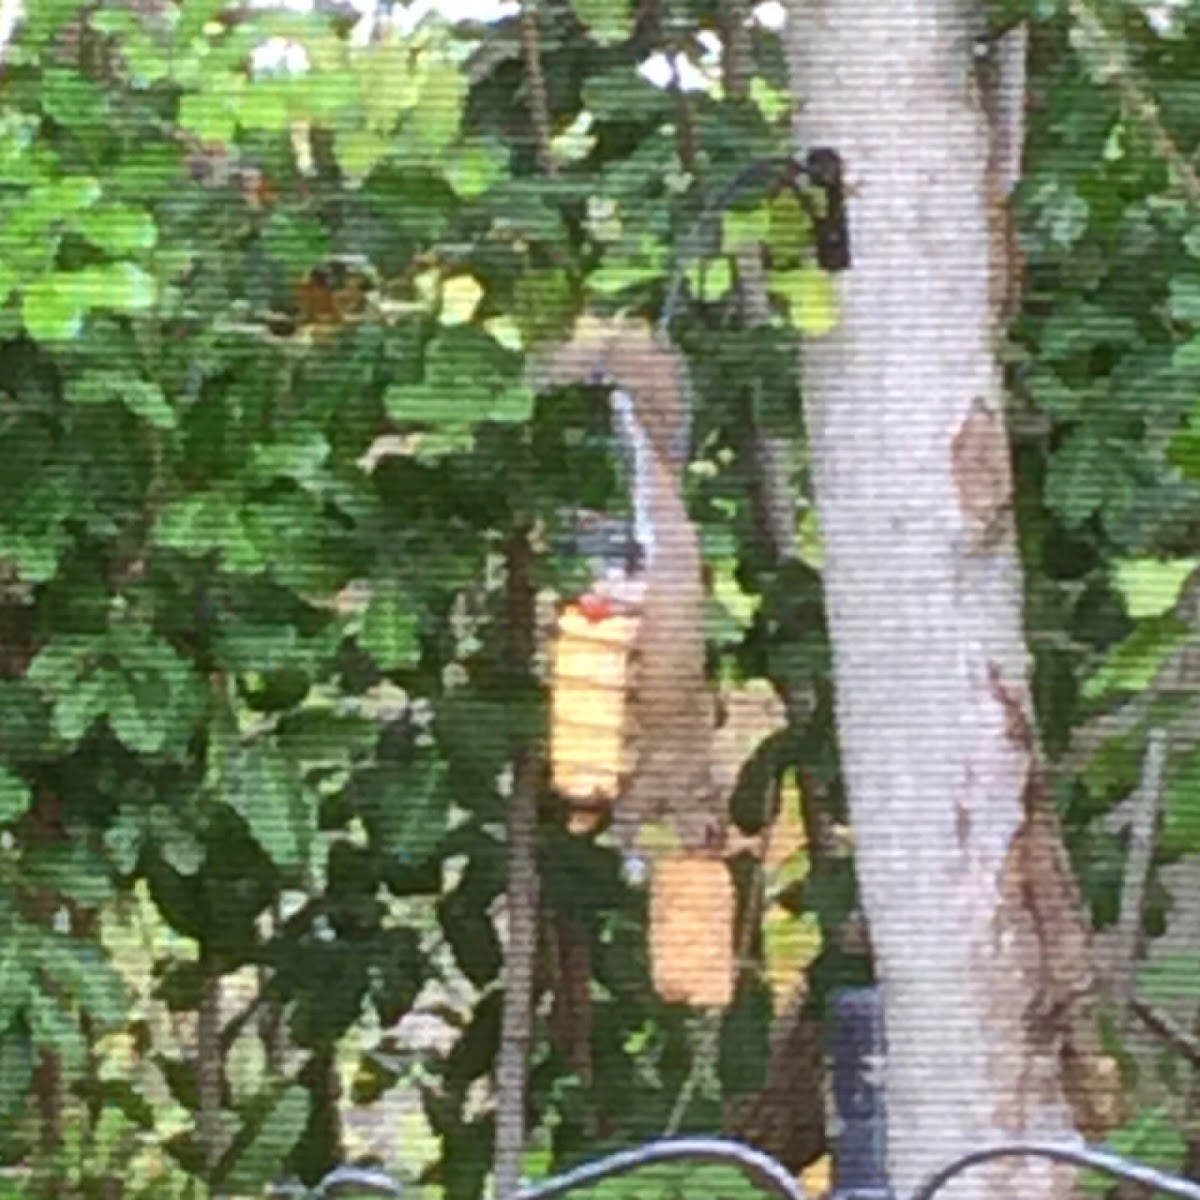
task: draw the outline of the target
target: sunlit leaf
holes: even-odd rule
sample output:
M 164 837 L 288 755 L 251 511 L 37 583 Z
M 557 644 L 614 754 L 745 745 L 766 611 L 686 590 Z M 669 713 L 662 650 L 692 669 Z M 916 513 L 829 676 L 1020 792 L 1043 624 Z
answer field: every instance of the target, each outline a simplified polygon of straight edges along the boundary
M 1085 698 L 1096 699 L 1114 692 L 1138 692 L 1149 686 L 1170 654 L 1182 644 L 1187 635 L 1186 627 L 1170 615 L 1146 620 L 1123 642 L 1110 651 L 1106 660 L 1096 672 L 1084 682 L 1082 691 Z
M 767 240 L 770 227 L 770 213 L 765 207 L 761 206 L 748 210 L 729 209 L 722 217 L 722 234 L 721 241 L 722 249 L 728 253 L 735 253 L 742 249 L 756 247 Z
M 92 209 L 80 215 L 74 223 L 79 233 L 100 249 L 112 255 L 121 255 L 153 247 L 157 239 L 157 226 L 150 212 L 134 205 L 114 204 Z
M 631 4 L 626 0 L 572 0 L 572 5 L 577 15 L 595 39 L 602 44 L 610 44 L 622 41 L 631 35 L 633 24 L 633 13 Z
M 442 324 L 449 325 L 464 324 L 472 319 L 483 296 L 483 288 L 470 273 L 452 276 L 443 281 L 441 288 L 441 305 L 439 317 Z
M 38 280 L 26 287 L 22 299 L 22 318 L 25 329 L 34 340 L 49 342 L 70 340 L 76 337 L 82 329 L 87 306 L 81 301 L 75 289 L 64 285 L 60 275 L 51 275 Z
M 770 288 L 787 300 L 793 325 L 804 335 L 814 337 L 826 334 L 836 327 L 839 317 L 835 286 L 831 275 L 815 266 L 805 265 L 793 270 L 772 272 L 770 278 Z
M 1135 619 L 1163 615 L 1175 605 L 1183 585 L 1200 564 L 1200 559 L 1177 559 L 1165 561 L 1154 559 L 1120 560 L 1114 564 L 1115 583 L 1124 597 L 1129 615 Z

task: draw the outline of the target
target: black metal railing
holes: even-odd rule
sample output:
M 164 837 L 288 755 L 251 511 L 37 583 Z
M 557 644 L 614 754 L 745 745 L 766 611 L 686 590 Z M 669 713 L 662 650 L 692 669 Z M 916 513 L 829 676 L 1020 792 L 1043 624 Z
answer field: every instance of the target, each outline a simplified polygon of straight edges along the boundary
M 587 1163 L 516 1192 L 512 1200 L 554 1200 L 572 1191 L 651 1166 L 684 1161 L 740 1167 L 758 1186 L 784 1200 L 812 1200 L 779 1161 L 744 1144 L 719 1138 L 687 1137 L 655 1141 Z M 931 1175 L 911 1192 L 906 1200 L 931 1200 L 949 1181 L 969 1168 L 1003 1158 L 1041 1158 L 1100 1172 L 1114 1178 L 1134 1182 L 1154 1192 L 1184 1200 L 1200 1200 L 1200 1184 L 1097 1147 L 1067 1142 L 1013 1142 L 972 1150 Z M 311 1190 L 287 1187 L 276 1189 L 276 1196 L 306 1196 L 313 1200 L 330 1200 L 342 1191 L 368 1192 L 384 1196 L 403 1196 L 404 1188 L 397 1179 L 381 1169 L 344 1166 L 336 1168 Z M 847 1200 L 862 1193 L 848 1193 L 835 1188 L 832 1200 Z M 891 1198 L 893 1194 L 888 1190 L 880 1194 Z

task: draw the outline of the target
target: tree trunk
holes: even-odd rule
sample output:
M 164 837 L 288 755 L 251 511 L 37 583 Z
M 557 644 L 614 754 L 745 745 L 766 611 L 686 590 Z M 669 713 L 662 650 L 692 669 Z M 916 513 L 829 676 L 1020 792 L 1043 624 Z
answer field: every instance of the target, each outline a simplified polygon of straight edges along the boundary
M 804 344 L 802 379 L 826 559 L 825 582 L 838 697 L 838 729 L 856 839 L 859 876 L 885 1000 L 889 1047 L 887 1074 L 891 1183 L 901 1195 L 936 1166 L 983 1142 L 1017 1134 L 1064 1136 L 1074 1128 L 1068 1075 L 1079 1050 L 1072 1021 L 1090 1022 L 1087 935 L 1035 759 L 1022 618 L 1022 575 L 1013 528 L 1010 466 L 999 370 L 989 133 L 972 51 L 984 27 L 984 5 L 963 0 L 792 0 L 787 33 L 799 148 L 832 147 L 842 156 L 849 189 L 851 267 L 839 278 L 841 323 L 831 335 Z M 1071 1173 L 1041 1164 L 1017 1163 L 964 1176 L 954 1195 L 1032 1199 L 1063 1194 Z

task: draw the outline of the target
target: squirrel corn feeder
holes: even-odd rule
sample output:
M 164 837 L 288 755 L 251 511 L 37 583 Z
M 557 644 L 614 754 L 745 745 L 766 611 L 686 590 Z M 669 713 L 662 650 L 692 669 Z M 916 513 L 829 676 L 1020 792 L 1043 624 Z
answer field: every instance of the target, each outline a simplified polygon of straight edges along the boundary
M 622 611 L 608 599 L 588 596 L 560 610 L 553 651 L 553 680 L 551 710 L 551 761 L 553 788 L 571 803 L 570 830 L 576 833 L 590 832 L 601 823 L 619 794 L 629 767 L 629 743 L 626 717 L 630 658 L 637 628 L 635 610 Z
M 732 1002 L 734 989 L 735 895 L 731 876 L 722 856 L 683 853 L 659 859 L 655 864 L 651 880 L 650 934 L 652 970 L 655 989 L 664 1000 L 698 1007 L 725 1008 Z

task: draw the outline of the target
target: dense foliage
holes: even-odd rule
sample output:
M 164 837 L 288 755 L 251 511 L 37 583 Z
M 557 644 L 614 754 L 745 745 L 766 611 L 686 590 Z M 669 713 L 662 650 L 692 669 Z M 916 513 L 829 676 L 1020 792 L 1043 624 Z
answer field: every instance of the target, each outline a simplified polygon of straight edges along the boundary
M 477 1195 L 492 1153 L 489 1079 L 499 1035 L 497 900 L 504 883 L 503 821 L 513 754 L 545 721 L 544 697 L 512 659 L 501 574 L 512 541 L 534 528 L 537 583 L 564 595 L 582 578 L 567 534 L 572 511 L 625 507 L 602 407 L 583 392 L 536 397 L 524 383 L 523 352 L 562 335 L 582 306 L 657 314 L 676 258 L 687 253 L 690 300 L 676 330 L 692 361 L 697 406 L 691 496 L 713 570 L 713 671 L 727 681 L 767 677 L 810 698 L 782 758 L 800 760 L 806 793 L 839 805 L 812 521 L 804 519 L 810 567 L 779 569 L 755 525 L 750 428 L 799 436 L 794 348 L 837 318 L 829 281 L 811 262 L 803 214 L 788 194 L 749 186 L 724 220 L 695 224 L 705 202 L 752 160 L 787 154 L 787 95 L 776 37 L 753 25 L 745 96 L 656 85 L 638 65 L 681 53 L 704 65 L 743 14 L 704 3 L 556 3 L 482 27 L 399 10 L 392 25 L 210 0 L 35 1 L 7 52 L 0 134 L 0 805 L 0 1156 L 36 1168 L 31 1186 L 58 1195 L 181 1194 L 193 1176 L 245 1193 L 290 1170 L 310 1180 L 345 1153 L 338 1080 L 352 1080 L 352 1100 L 384 1106 L 418 1087 L 440 1151 L 431 1179 L 455 1198 Z M 1175 602 L 1193 570 L 1200 502 L 1195 382 L 1200 244 L 1186 165 L 1200 139 L 1194 75 L 1200 7 L 1184 3 L 1156 25 L 1130 3 L 1100 10 L 1108 41 L 1071 7 L 1037 3 L 1035 49 L 1028 173 L 1021 195 L 1029 299 L 1014 334 L 1011 371 L 1040 716 L 1080 869 L 1099 926 L 1116 916 L 1125 852 L 1106 815 L 1135 785 L 1148 730 L 1170 727 L 1173 752 L 1158 861 L 1200 855 L 1199 750 L 1190 737 L 1193 604 Z M 771 1007 L 769 979 L 744 987 L 718 1055 L 688 1017 L 654 999 L 645 962 L 643 900 L 604 845 L 564 836 L 548 804 L 541 843 L 545 909 L 584 932 L 596 980 L 591 1079 L 582 1080 L 539 1025 L 532 1104 L 538 1141 L 560 1159 L 663 1129 L 686 1090 L 685 1128 L 719 1125 L 721 1097 L 762 1087 Z M 786 906 L 765 950 L 794 974 L 854 903 L 848 864 L 839 859 L 797 886 L 795 863 L 778 881 Z M 734 315 L 729 251 L 761 239 L 768 244 L 776 321 L 748 330 Z M 1191 1111 L 1151 1089 L 1132 1133 L 1167 1132 L 1158 1153 L 1177 1165 Z M 395 1031 L 403 1016 L 434 1005 L 454 1030 L 448 1050 L 418 1051 Z M 831 938 L 812 966 L 816 991 L 863 968 Z M 1183 958 L 1154 964 L 1159 991 L 1200 984 Z M 752 777 L 734 801 L 748 827 L 764 790 Z M 1158 882 L 1148 931 L 1169 927 L 1170 889 Z

